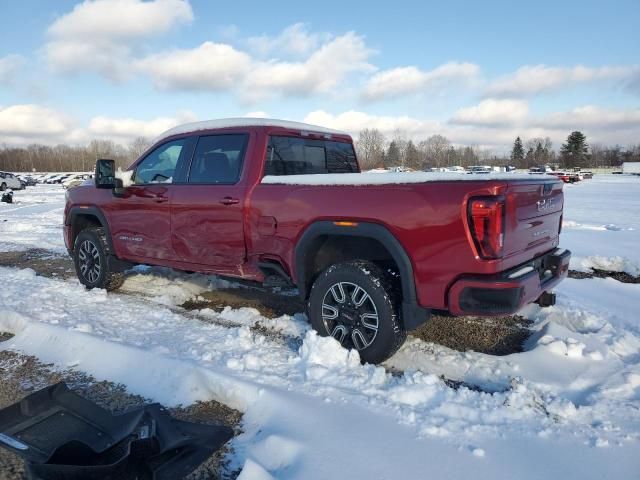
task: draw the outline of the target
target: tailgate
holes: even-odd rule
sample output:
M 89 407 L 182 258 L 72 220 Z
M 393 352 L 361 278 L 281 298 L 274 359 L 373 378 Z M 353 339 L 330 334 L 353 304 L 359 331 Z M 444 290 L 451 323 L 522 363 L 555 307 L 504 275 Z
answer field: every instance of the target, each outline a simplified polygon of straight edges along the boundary
M 505 256 L 544 246 L 550 249 L 557 246 L 563 207 L 563 184 L 554 178 L 547 182 L 523 183 L 513 183 L 509 185 L 507 192 L 507 218 L 505 236 Z

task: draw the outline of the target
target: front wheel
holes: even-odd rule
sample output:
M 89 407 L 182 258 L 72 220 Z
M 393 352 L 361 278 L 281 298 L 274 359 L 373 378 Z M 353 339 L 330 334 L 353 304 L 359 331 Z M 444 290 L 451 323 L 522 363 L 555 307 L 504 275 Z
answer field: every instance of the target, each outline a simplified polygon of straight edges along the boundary
M 0 191 L 5 191 L 7 187 L 6 183 L 2 182 L 4 183 L 0 184 Z
M 79 280 L 87 289 L 98 288 L 103 288 L 109 291 L 119 288 L 124 282 L 124 273 L 111 271 L 108 261 L 109 249 L 104 229 L 99 227 L 91 227 L 81 231 L 76 238 L 74 245 L 73 256 L 76 272 Z
M 356 348 L 364 362 L 379 363 L 391 357 L 406 340 L 406 332 L 402 326 L 398 312 L 398 300 L 393 279 L 375 264 L 364 261 L 352 261 L 331 266 L 321 273 L 313 285 L 308 302 L 308 313 L 312 326 L 320 335 L 333 337 L 346 348 Z

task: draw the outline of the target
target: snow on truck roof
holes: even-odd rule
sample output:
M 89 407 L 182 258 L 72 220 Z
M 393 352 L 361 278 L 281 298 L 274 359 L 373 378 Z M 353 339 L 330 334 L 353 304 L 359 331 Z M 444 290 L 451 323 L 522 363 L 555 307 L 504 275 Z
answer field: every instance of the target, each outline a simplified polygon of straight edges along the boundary
M 316 174 L 272 176 L 264 176 L 261 183 L 266 184 L 311 185 L 329 186 L 334 185 L 375 185 L 406 184 L 448 181 L 452 182 L 497 180 L 508 181 L 519 180 L 538 181 L 542 178 L 526 174 L 503 173 L 475 174 L 445 173 L 435 172 L 398 172 L 382 173 L 366 172 L 360 173 Z M 555 177 L 549 176 L 548 181 L 556 181 Z
M 156 138 L 154 142 L 155 143 L 171 136 L 204 130 L 240 127 L 268 126 L 322 133 L 324 134 L 345 135 L 350 135 L 346 132 L 330 129 L 325 127 L 298 122 L 264 118 L 241 117 L 239 118 L 230 118 L 201 121 L 188 123 L 176 126 L 166 131 Z

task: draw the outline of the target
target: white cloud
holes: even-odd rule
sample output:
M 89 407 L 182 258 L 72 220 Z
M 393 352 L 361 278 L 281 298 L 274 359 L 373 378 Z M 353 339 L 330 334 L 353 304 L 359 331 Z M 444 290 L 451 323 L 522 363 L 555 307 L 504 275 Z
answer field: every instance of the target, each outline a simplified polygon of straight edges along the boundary
M 269 114 L 263 111 L 250 111 L 252 112 L 247 112 L 244 116 L 244 117 L 251 118 L 269 118 Z
M 225 90 L 234 87 L 251 70 L 251 58 L 246 54 L 237 50 L 230 45 L 205 42 L 195 49 L 185 50 L 175 50 L 153 55 L 136 62 L 136 68 L 140 71 L 150 75 L 157 87 L 162 89 L 183 90 Z
M 46 141 L 56 143 L 64 141 L 64 137 L 73 125 L 67 116 L 55 110 L 43 106 L 32 104 L 19 104 L 0 108 L 0 136 L 6 143 L 30 143 L 38 141 Z
M 522 66 L 514 73 L 497 79 L 490 84 L 487 90 L 487 95 L 492 96 L 511 97 L 520 97 L 567 88 L 577 84 L 608 80 L 623 80 L 632 78 L 640 73 L 640 66 L 636 65 L 622 66 L 605 66 L 592 68 L 579 65 L 572 67 L 552 67 L 544 65 Z
M 0 58 L 0 85 L 10 85 L 14 83 L 17 75 L 24 65 L 25 61 L 23 57 L 19 55 L 11 54 Z
M 406 116 L 379 116 L 353 110 L 334 115 L 321 110 L 311 112 L 305 116 L 303 122 L 345 131 L 356 137 L 361 130 L 367 128 L 374 128 L 379 130 L 386 136 L 390 138 L 394 136 L 396 132 L 400 132 L 405 135 L 411 138 L 425 138 L 432 133 L 437 133 L 441 127 L 439 122 L 427 120 L 421 120 Z
M 167 130 L 177 125 L 185 123 L 192 122 L 197 120 L 197 116 L 191 112 L 187 111 L 179 114 L 173 117 L 160 117 L 149 120 L 143 120 L 131 118 L 116 118 L 104 116 L 98 116 L 91 119 L 87 128 L 75 133 L 78 138 L 83 137 L 87 139 L 106 139 L 113 140 L 119 143 L 127 143 L 137 137 L 145 137 L 150 140 Z
M 429 71 L 425 71 L 413 66 L 394 68 L 376 73 L 367 83 L 363 92 L 363 98 L 372 101 L 412 94 L 446 86 L 453 81 L 469 81 L 475 79 L 479 74 L 480 70 L 477 65 L 470 63 L 449 62 Z
M 321 40 L 325 40 L 329 38 L 328 34 L 310 33 L 307 25 L 303 23 L 296 23 L 285 28 L 282 32 L 275 36 L 262 35 L 248 38 L 247 43 L 250 49 L 260 56 L 266 56 L 271 54 L 282 55 L 283 53 L 298 56 L 303 56 L 308 54 L 317 48 Z
M 51 145 L 62 144 L 84 144 L 94 139 L 111 140 L 121 144 L 126 145 L 134 139 L 141 136 L 152 139 L 168 129 L 180 124 L 196 121 L 198 116 L 189 111 L 178 112 L 175 116 L 160 117 L 144 120 L 133 118 L 117 118 L 105 116 L 92 117 L 86 125 L 81 125 L 75 120 L 57 110 L 37 104 L 20 104 L 4 107 L 0 106 L 0 143 L 6 143 L 12 145 L 26 145 L 32 143 L 39 143 Z
M 502 99 L 487 99 L 482 101 L 477 105 L 460 109 L 454 114 L 450 122 L 454 124 L 466 125 L 489 126 L 501 126 L 519 124 L 526 119 L 529 110 L 527 102 L 522 100 Z
M 245 98 L 250 100 L 267 97 L 277 93 L 293 95 L 305 95 L 328 92 L 342 82 L 348 74 L 356 72 L 370 71 L 374 68 L 367 61 L 373 51 L 367 48 L 362 37 L 352 32 L 348 32 L 329 41 L 311 54 L 304 62 L 283 62 L 279 61 L 257 62 L 251 72 L 244 81 L 243 89 Z
M 363 38 L 351 32 L 333 38 L 322 45 L 302 61 L 287 62 L 274 59 L 266 61 L 252 59 L 249 55 L 229 45 L 206 42 L 193 49 L 173 50 L 152 55 L 136 62 L 136 70 L 148 74 L 159 88 L 171 90 L 200 91 L 234 90 L 246 102 L 252 102 L 279 94 L 294 95 L 301 96 L 329 92 L 344 80 L 346 76 L 354 72 L 369 71 L 373 68 L 367 61 L 372 51 L 366 47 Z
M 579 107 L 567 112 L 560 112 L 554 113 L 536 122 L 540 126 L 545 126 L 549 128 L 568 129 L 594 129 L 598 130 L 617 129 L 634 129 L 640 133 L 640 108 L 625 110 L 617 110 L 602 108 L 590 105 Z
M 121 80 L 127 77 L 127 66 L 135 44 L 145 38 L 164 33 L 179 24 L 189 23 L 193 18 L 193 13 L 187 0 L 155 0 L 151 1 L 131 0 L 85 0 L 83 3 L 76 5 L 72 11 L 59 18 L 48 28 L 47 33 L 50 39 L 45 46 L 44 51 L 49 63 L 55 70 L 63 72 L 73 72 L 89 70 L 96 71 L 113 80 Z

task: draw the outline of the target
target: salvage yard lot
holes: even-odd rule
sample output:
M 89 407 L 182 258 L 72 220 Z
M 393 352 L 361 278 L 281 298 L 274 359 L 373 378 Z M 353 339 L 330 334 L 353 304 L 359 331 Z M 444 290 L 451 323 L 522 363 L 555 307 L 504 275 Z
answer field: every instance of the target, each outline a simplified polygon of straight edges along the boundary
M 309 328 L 291 292 L 283 292 L 269 305 L 247 285 L 195 274 L 190 275 L 159 268 L 138 267 L 128 275 L 121 293 L 85 290 L 73 276 L 63 247 L 61 223 L 65 192 L 59 186 L 36 186 L 15 194 L 15 205 L 0 204 L 0 278 L 0 331 L 14 335 L 0 344 L 13 355 L 31 355 L 57 369 L 125 385 L 127 392 L 174 407 L 214 401 L 244 413 L 236 436 L 216 474 L 253 478 L 466 478 L 636 478 L 640 468 L 640 369 L 640 285 L 607 278 L 590 278 L 591 269 L 626 272 L 634 282 L 640 273 L 640 178 L 603 175 L 566 187 L 564 223 L 560 246 L 573 251 L 572 270 L 586 273 L 565 280 L 558 289 L 558 305 L 545 309 L 529 305 L 518 318 L 503 319 L 506 329 L 486 319 L 437 318 L 432 325 L 414 334 L 400 351 L 382 366 L 361 365 L 355 353 L 342 350 L 334 340 L 317 337 Z M 457 320 L 470 341 L 439 339 L 434 325 L 455 330 Z M 510 331 L 515 339 L 500 350 L 490 346 L 494 337 L 506 338 Z M 34 384 L 23 382 L 25 396 Z M 478 352 L 509 353 L 500 356 Z

